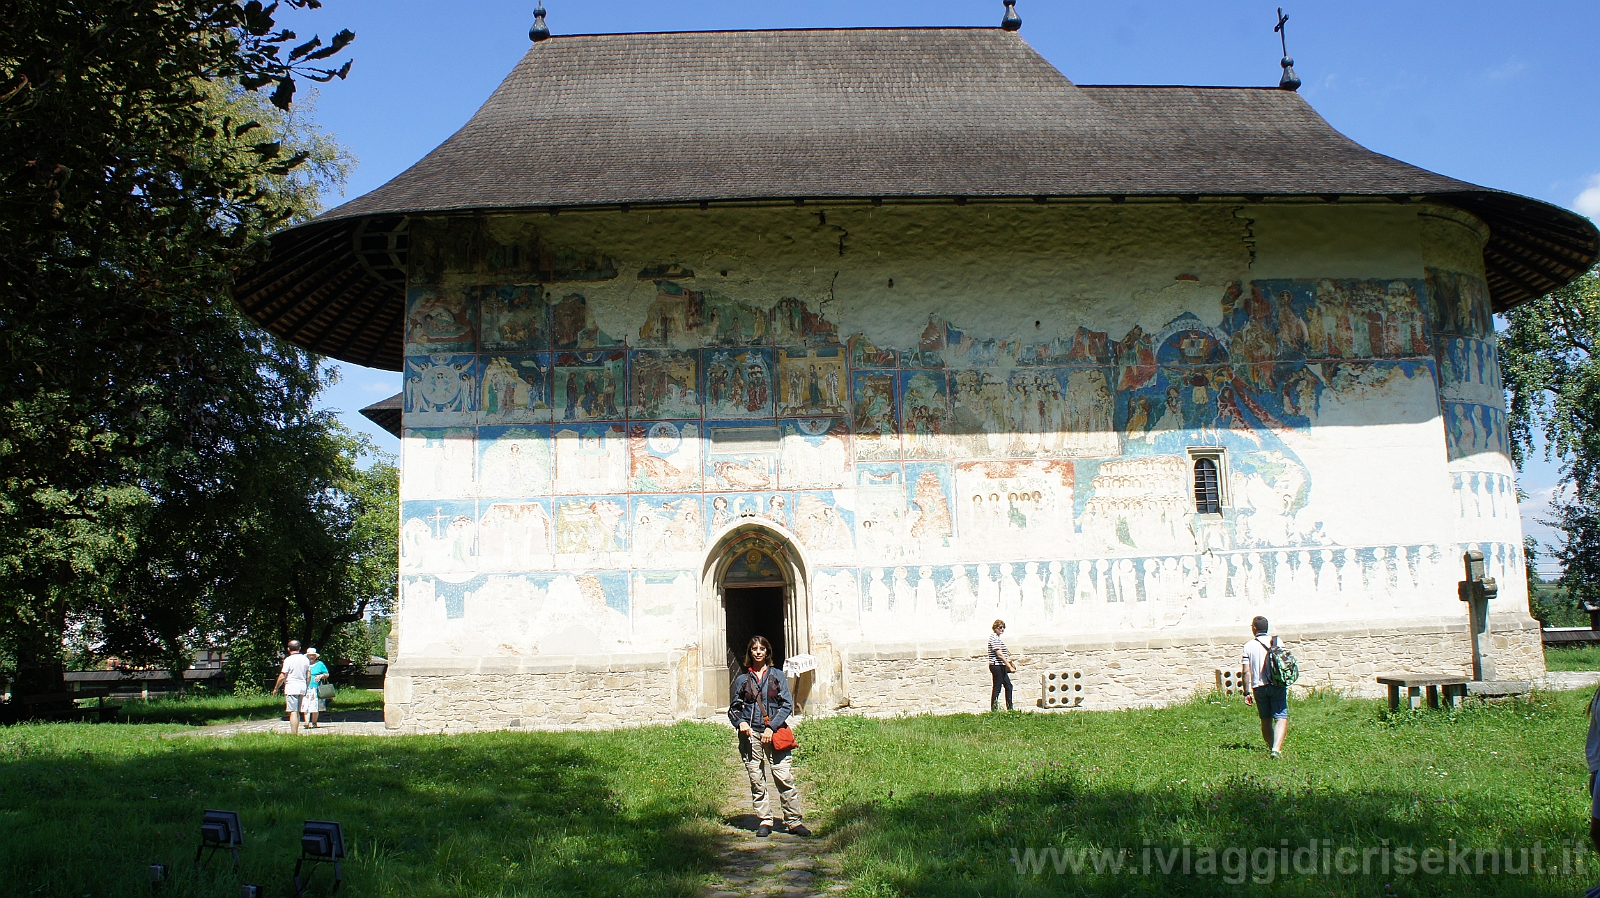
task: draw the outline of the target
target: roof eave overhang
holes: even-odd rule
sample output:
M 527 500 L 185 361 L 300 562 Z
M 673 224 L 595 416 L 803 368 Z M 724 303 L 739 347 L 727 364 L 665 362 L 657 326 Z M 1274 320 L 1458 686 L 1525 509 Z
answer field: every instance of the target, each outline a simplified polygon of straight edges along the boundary
M 1540 200 L 1488 190 L 1422 194 L 1359 192 L 1311 195 L 1287 193 L 1192 193 L 1134 189 L 1125 193 L 1069 194 L 968 194 L 749 196 L 527 206 L 436 208 L 400 212 L 329 214 L 273 236 L 271 257 L 243 273 L 235 283 L 234 298 L 245 314 L 288 341 L 343 361 L 391 371 L 401 371 L 405 285 L 393 267 L 379 268 L 363 260 L 358 245 L 365 224 L 403 222 L 412 218 L 480 217 L 489 215 L 609 213 L 677 209 L 762 208 L 813 205 L 1035 204 L 1212 203 L 1432 203 L 1460 209 L 1483 221 L 1490 233 L 1483 255 L 1491 300 L 1497 314 L 1553 291 L 1583 275 L 1600 257 L 1600 233 L 1589 219 Z
M 400 393 L 361 409 L 360 414 L 397 438 L 402 436 L 402 414 L 404 394 Z

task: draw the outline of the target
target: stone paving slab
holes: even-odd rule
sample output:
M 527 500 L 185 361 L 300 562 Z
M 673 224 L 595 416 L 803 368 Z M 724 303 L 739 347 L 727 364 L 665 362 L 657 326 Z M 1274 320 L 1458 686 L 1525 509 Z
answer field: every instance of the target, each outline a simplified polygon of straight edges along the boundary
M 1551 671 L 1546 674 L 1541 684 L 1543 688 L 1553 690 L 1569 690 L 1593 687 L 1600 684 L 1600 671 Z
M 381 736 L 398 734 L 385 727 L 381 711 L 372 710 L 324 711 L 318 727 L 312 728 L 302 723 L 300 736 L 348 735 Z M 166 738 L 223 737 L 247 733 L 273 733 L 290 734 L 290 725 L 286 718 L 281 717 L 277 719 L 242 721 L 198 727 L 180 733 L 168 734 Z
M 313 728 L 302 726 L 301 736 L 339 735 L 387 736 L 396 735 L 401 731 L 389 730 L 384 725 L 381 710 L 324 711 L 321 727 Z M 285 718 L 237 722 L 198 727 L 182 733 L 171 734 L 166 738 L 184 738 L 204 736 L 220 737 L 246 733 L 276 733 L 289 734 L 289 724 Z M 1570 690 L 1600 687 L 1600 671 L 1550 671 L 1538 682 L 1540 688 L 1551 690 Z M 737 814 L 742 814 L 748 805 L 742 768 L 737 770 L 738 795 L 730 797 L 730 802 L 737 798 Z
M 754 830 L 760 820 L 751 812 L 746 775 L 742 766 L 730 765 L 730 786 L 726 801 L 719 853 L 724 868 L 705 889 L 705 898 L 816 898 L 844 891 L 849 885 L 838 876 L 838 861 L 826 848 L 826 841 L 820 837 L 798 838 L 775 830 L 769 838 L 756 837 Z

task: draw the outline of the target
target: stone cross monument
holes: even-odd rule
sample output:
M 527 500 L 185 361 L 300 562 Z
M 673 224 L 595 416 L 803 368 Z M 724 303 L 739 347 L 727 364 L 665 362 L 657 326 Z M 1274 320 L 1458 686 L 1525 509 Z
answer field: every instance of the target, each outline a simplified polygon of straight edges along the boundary
M 1463 555 L 1465 579 L 1458 584 L 1458 593 L 1461 600 L 1468 603 L 1469 615 L 1469 631 L 1472 645 L 1473 679 L 1479 681 L 1491 681 L 1496 679 L 1488 628 L 1488 602 L 1498 595 L 1498 587 L 1495 579 L 1486 576 L 1484 554 L 1477 550 L 1468 550 Z

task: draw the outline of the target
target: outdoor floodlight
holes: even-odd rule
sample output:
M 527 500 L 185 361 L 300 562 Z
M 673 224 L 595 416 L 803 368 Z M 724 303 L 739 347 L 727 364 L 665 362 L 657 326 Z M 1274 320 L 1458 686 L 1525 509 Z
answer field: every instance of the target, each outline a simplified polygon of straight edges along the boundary
M 264 894 L 263 886 L 251 884 L 244 884 L 241 889 L 241 898 L 263 898 Z
M 149 868 L 149 879 L 152 889 L 158 889 L 167 880 L 169 872 L 168 866 L 164 864 L 152 864 Z
M 345 855 L 341 824 L 329 821 L 305 821 L 301 840 L 302 853 L 295 866 L 294 879 L 296 898 L 300 898 L 317 865 L 324 863 L 333 863 L 335 882 L 334 889 L 335 893 L 342 883 L 342 867 L 341 862 Z M 308 860 L 312 864 L 303 880 L 301 876 L 302 867 Z
M 242 845 L 242 829 L 237 811 L 205 810 L 201 828 L 202 843 L 196 854 L 195 863 L 199 864 L 204 853 L 208 851 L 214 853 L 218 850 L 231 850 L 234 868 L 237 872 L 239 865 L 239 850 Z
M 306 821 L 301 841 L 303 856 L 323 860 L 341 860 L 344 856 L 344 850 L 341 825 L 337 822 L 321 821 Z

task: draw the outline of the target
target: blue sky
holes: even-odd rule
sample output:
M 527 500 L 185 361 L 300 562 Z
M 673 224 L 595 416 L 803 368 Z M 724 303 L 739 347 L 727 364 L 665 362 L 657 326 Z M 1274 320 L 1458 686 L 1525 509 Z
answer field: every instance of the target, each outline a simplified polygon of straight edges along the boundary
M 1549 201 L 1600 217 L 1600 2 L 1295 2 L 1019 1 L 1025 39 L 1075 83 L 1270 85 L 1278 80 L 1278 39 L 1272 30 L 1277 2 L 1287 2 L 1289 49 L 1304 84 L 1302 93 L 1335 127 L 1369 148 L 1451 176 Z M 352 199 L 384 183 L 437 146 L 467 120 L 527 49 L 533 2 L 454 2 L 326 0 L 323 9 L 284 17 L 302 36 L 348 28 L 356 32 L 350 78 L 321 89 L 314 119 L 350 150 L 358 162 L 343 197 Z M 814 0 L 810 2 L 611 0 L 545 0 L 550 28 L 560 33 L 813 27 L 996 25 L 1003 11 L 1000 0 Z M 386 449 L 397 452 L 398 442 L 361 418 L 356 409 L 399 391 L 399 374 L 343 365 L 344 380 L 326 396 L 328 405 Z M 1547 539 L 1547 531 L 1533 524 L 1558 477 L 1553 465 L 1532 462 L 1521 479 L 1532 498 L 1524 510 L 1530 532 Z

